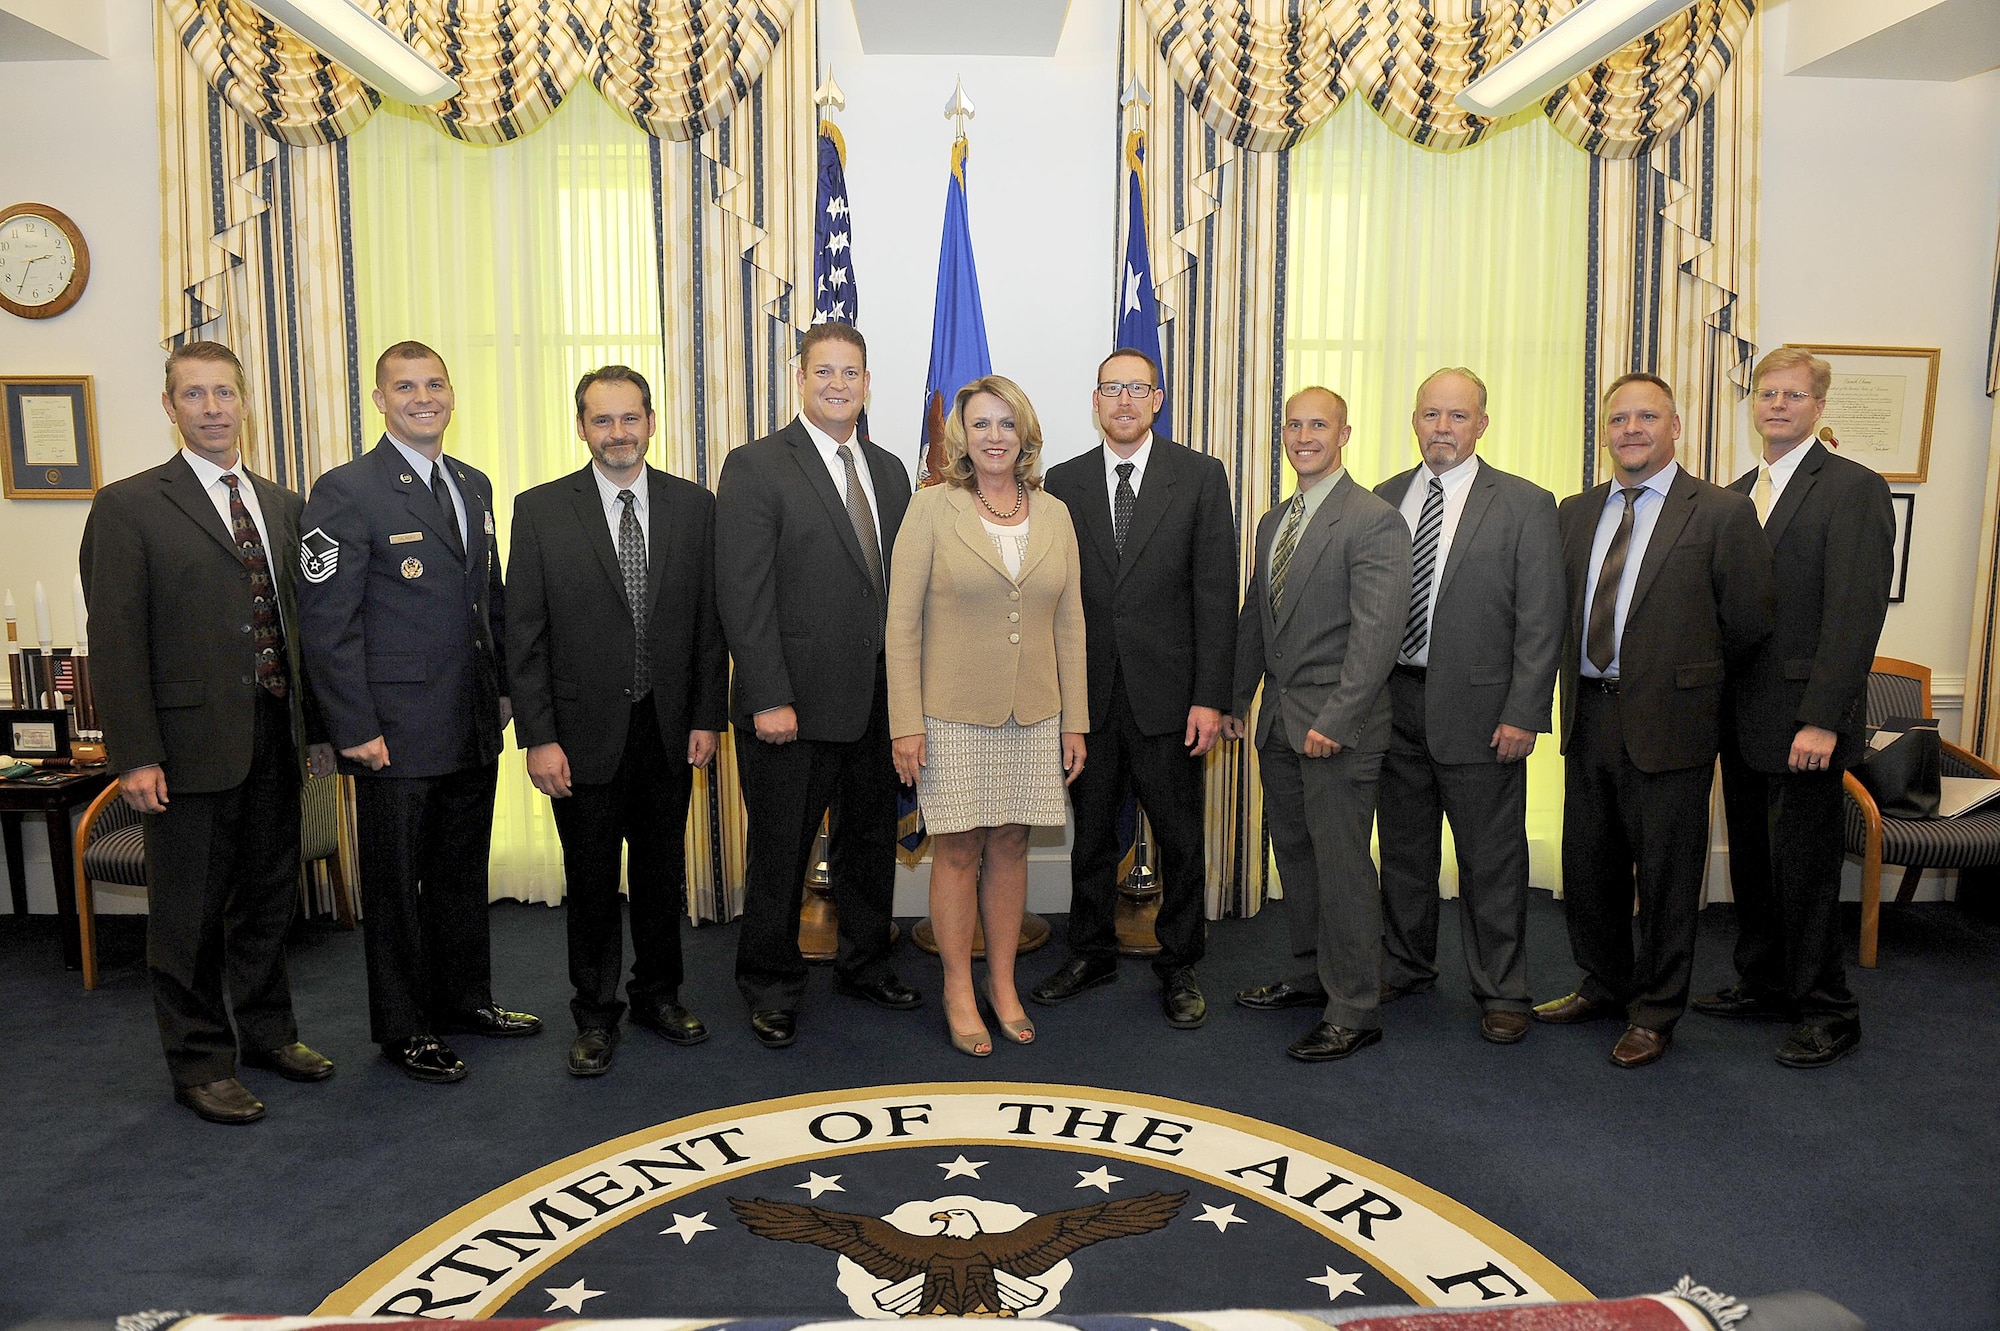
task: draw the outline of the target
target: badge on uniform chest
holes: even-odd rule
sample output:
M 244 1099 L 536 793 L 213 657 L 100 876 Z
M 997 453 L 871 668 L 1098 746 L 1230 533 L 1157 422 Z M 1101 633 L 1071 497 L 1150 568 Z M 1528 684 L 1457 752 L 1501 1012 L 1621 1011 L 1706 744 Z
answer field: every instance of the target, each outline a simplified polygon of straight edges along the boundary
M 406 579 L 415 579 L 421 577 L 424 571 L 424 566 L 419 559 L 413 557 L 405 559 L 402 563 L 401 568 L 402 576 Z

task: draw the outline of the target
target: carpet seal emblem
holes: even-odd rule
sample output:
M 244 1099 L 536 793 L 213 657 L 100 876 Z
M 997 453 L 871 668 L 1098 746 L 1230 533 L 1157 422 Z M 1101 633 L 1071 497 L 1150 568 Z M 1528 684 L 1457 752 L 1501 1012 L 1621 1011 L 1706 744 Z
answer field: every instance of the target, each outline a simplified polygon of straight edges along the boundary
M 545 1166 L 454 1211 L 399 1246 L 322 1302 L 318 1314 L 459 1319 L 548 1316 L 748 1315 L 807 1310 L 874 1320 L 947 1315 L 1027 1318 L 1155 1307 L 1300 1307 L 1329 1302 L 1481 1306 L 1591 1297 L 1582 1285 L 1520 1239 L 1418 1181 L 1313 1137 L 1182 1100 L 1118 1091 L 1035 1083 L 949 1082 L 873 1087 L 771 1100 L 699 1114 L 619 1137 Z

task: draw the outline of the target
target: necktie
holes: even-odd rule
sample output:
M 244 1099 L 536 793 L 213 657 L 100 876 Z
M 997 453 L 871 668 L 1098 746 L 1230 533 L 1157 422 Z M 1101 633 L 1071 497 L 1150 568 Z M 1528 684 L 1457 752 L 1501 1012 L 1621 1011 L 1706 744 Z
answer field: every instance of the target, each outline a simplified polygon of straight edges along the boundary
M 650 688 L 650 658 L 647 631 L 647 601 L 648 561 L 645 537 L 636 518 L 634 493 L 627 488 L 616 493 L 622 509 L 619 525 L 618 558 L 634 626 L 634 678 L 631 697 L 636 701 L 644 698 Z
M 1406 629 L 1401 648 L 1402 659 L 1413 662 L 1427 645 L 1430 601 L 1442 525 L 1444 497 L 1441 481 L 1434 476 L 1430 480 L 1415 536 L 1412 557 L 1412 588 Z
M 867 568 L 879 592 L 885 590 L 880 547 L 875 524 L 866 493 L 862 485 L 851 449 L 846 445 L 840 445 L 836 450 L 845 470 L 847 511 L 859 542 Z
M 1771 475 L 1769 466 L 1760 465 L 1753 487 L 1752 496 L 1760 524 L 1767 522 L 1772 504 L 1771 493 Z
M 1125 545 L 1137 496 L 1129 484 L 1136 465 L 1130 462 L 1121 462 L 1115 468 L 1118 479 L 1113 501 L 1114 543 L 1121 556 Z
M 1270 581 L 1270 598 L 1273 615 L 1282 609 L 1286 573 L 1297 541 L 1303 518 L 1305 506 L 1303 493 L 1298 493 L 1289 505 L 1286 520 L 1272 555 Z
M 1606 553 L 1589 613 L 1587 632 L 1587 657 L 1601 674 L 1607 671 L 1616 656 L 1615 620 L 1618 591 L 1629 551 L 1637 499 L 1644 489 L 1639 486 L 1619 489 L 1626 506 Z
M 430 487 L 437 504 L 448 548 L 463 561 L 465 555 L 465 547 L 459 528 L 457 513 L 441 462 L 434 463 Z
M 252 598 L 252 628 L 257 683 L 277 699 L 286 697 L 288 686 L 283 630 L 266 550 L 241 495 L 238 476 L 230 472 L 221 477 L 229 492 L 229 508 L 233 541 L 249 575 Z

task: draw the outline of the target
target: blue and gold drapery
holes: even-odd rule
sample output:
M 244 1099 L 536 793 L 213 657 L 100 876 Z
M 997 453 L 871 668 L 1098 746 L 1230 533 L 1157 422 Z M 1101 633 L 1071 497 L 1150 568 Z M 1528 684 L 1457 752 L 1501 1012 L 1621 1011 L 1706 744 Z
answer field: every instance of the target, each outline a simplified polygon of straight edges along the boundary
M 789 356 L 811 305 L 791 298 L 801 281 L 810 291 L 815 6 L 790 0 L 370 0 L 377 14 L 461 82 L 459 96 L 418 112 L 441 132 L 470 145 L 495 145 L 534 131 L 585 78 L 623 116 L 650 135 L 659 249 L 658 292 L 663 340 L 675 362 L 691 368 L 659 386 L 663 466 L 708 486 L 728 449 L 792 414 Z M 365 447 L 363 350 L 356 343 L 346 138 L 377 110 L 379 96 L 240 0 L 165 0 L 156 32 L 163 166 L 163 345 L 211 335 L 238 348 L 254 379 L 245 447 L 253 465 L 298 490 Z M 728 741 L 713 768 L 697 775 L 689 841 L 690 907 L 699 919 L 730 919 L 741 906 L 743 814 Z

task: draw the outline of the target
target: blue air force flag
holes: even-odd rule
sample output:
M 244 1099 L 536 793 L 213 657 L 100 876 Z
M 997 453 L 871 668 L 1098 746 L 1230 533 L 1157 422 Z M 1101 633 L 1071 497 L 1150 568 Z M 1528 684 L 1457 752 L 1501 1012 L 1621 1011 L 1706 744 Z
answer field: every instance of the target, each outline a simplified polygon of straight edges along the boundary
M 1143 351 L 1162 367 L 1163 401 L 1158 415 L 1162 429 L 1171 434 L 1171 399 L 1166 384 L 1158 331 L 1160 321 L 1150 264 L 1143 190 L 1145 150 L 1144 131 L 1134 130 L 1128 134 L 1126 143 L 1127 185 L 1126 245 L 1121 277 L 1115 345 Z
M 960 387 L 992 372 L 969 225 L 966 173 L 968 141 L 960 136 L 953 145 L 942 232 L 922 437 L 927 443 L 919 474 L 919 485 L 934 481 L 943 464 L 944 420 Z

